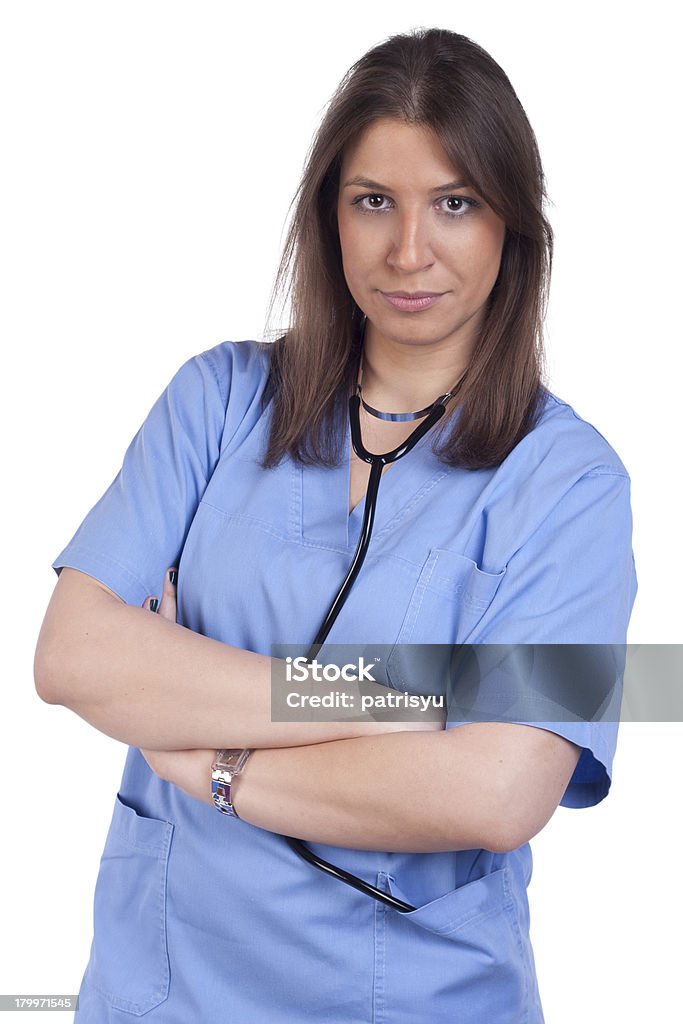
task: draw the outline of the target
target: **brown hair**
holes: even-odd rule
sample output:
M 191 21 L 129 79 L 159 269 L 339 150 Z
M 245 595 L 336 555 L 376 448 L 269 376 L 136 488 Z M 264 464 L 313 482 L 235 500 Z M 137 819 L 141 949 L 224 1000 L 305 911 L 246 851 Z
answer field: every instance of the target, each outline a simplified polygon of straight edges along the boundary
M 457 399 L 451 401 L 435 434 L 445 442 L 431 450 L 446 465 L 480 468 L 498 465 L 533 426 L 541 400 L 542 330 L 552 258 L 552 231 L 544 215 L 545 183 L 535 136 L 507 76 L 486 51 L 465 36 L 441 29 L 421 29 L 393 36 L 364 54 L 348 71 L 331 100 L 309 150 L 269 307 L 280 292 L 291 296 L 291 327 L 272 343 L 270 374 L 264 398 L 274 397 L 269 443 L 261 466 L 274 466 L 288 452 L 298 462 L 337 465 L 341 457 L 348 401 L 358 370 L 363 314 L 351 296 L 344 277 L 336 216 L 341 156 L 367 126 L 379 118 L 394 118 L 430 128 L 474 189 L 505 223 L 506 231 L 499 274 L 488 301 L 484 322 Z M 456 407 L 461 409 L 454 429 L 444 431 Z

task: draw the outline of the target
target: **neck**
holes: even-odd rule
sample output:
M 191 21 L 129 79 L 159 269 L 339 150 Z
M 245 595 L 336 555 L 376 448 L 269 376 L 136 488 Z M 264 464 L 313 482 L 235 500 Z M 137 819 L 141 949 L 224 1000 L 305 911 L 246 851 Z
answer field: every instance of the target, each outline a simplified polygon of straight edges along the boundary
M 411 413 L 430 405 L 440 396 L 452 390 L 466 369 L 467 361 L 457 348 L 438 349 L 433 345 L 407 345 L 377 341 L 368 329 L 363 344 L 363 353 L 361 361 L 362 381 L 362 398 L 370 405 L 379 410 L 395 413 Z

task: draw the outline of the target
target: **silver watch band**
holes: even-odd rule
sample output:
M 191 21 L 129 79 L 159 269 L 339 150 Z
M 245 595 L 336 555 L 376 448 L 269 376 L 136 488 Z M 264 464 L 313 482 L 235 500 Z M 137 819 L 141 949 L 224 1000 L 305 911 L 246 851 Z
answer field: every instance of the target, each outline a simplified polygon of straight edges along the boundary
M 243 770 L 252 751 L 250 748 L 238 749 L 218 750 L 212 766 L 211 785 L 215 807 L 222 813 L 239 818 L 234 806 L 233 797 L 233 781 Z

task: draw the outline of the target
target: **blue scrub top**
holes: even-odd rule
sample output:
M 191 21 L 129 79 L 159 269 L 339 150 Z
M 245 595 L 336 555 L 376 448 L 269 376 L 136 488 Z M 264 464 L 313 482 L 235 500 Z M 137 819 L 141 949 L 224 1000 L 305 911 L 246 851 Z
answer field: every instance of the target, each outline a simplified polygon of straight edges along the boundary
M 480 850 L 425 853 L 360 851 L 311 842 L 317 854 L 414 904 L 416 911 L 403 915 L 306 865 L 280 836 L 217 812 L 155 776 L 137 748 L 129 748 L 100 867 L 94 898 L 94 936 L 75 1019 L 90 1024 L 130 1021 L 131 1015 L 171 1024 L 326 1022 L 330 1024 L 424 1024 L 425 1020 L 541 1024 L 543 1017 L 530 939 L 527 888 L 533 867 L 529 843 L 507 854 Z M 364 500 L 348 515 L 350 430 L 340 467 L 300 466 L 289 458 L 266 472 L 257 465 L 267 441 L 272 402 L 261 408 L 271 346 L 251 340 L 221 343 L 183 363 L 128 446 L 120 472 L 52 564 L 77 568 L 101 581 L 132 606 L 161 591 L 165 569 L 178 564 L 178 622 L 223 642 L 270 656 L 273 643 L 310 645 L 348 567 L 359 536 Z M 629 476 L 607 441 L 562 401 L 548 393 L 539 423 L 497 468 L 472 471 L 447 467 L 431 454 L 428 434 L 381 478 L 374 531 L 366 561 L 327 643 L 430 644 L 492 643 L 623 644 L 637 586 L 632 552 Z M 578 808 L 597 804 L 609 791 L 618 724 L 568 721 L 544 725 L 584 748 L 561 805 Z

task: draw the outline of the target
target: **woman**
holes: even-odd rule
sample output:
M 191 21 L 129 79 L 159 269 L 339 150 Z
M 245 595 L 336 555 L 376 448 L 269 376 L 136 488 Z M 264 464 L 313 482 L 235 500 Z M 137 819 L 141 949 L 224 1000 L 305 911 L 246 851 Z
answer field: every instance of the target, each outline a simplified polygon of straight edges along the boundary
M 361 440 L 372 453 L 397 449 L 441 398 L 441 422 L 398 461 L 384 466 L 368 557 L 329 632 L 330 643 L 391 645 L 385 681 L 399 691 L 421 693 L 440 688 L 409 657 L 420 645 L 623 644 L 635 593 L 628 474 L 605 439 L 540 384 L 540 327 L 551 255 L 551 232 L 543 214 L 543 175 L 532 130 L 505 74 L 474 42 L 448 31 L 422 30 L 391 38 L 362 57 L 340 84 L 311 148 L 277 281 L 291 277 L 292 324 L 275 343 L 225 342 L 186 361 L 158 399 L 125 454 L 122 470 L 53 563 L 59 577 L 38 642 L 35 682 L 43 699 L 68 706 L 98 729 L 130 745 L 95 891 L 95 932 L 76 1019 L 95 1024 L 144 1015 L 151 1021 L 214 1021 L 233 1014 L 246 1024 L 304 1021 L 544 1021 L 529 935 L 530 840 L 558 806 L 597 804 L 609 791 L 617 725 L 574 714 L 566 721 L 464 721 L 451 699 L 447 720 L 371 721 L 271 721 L 273 644 L 309 649 L 361 537 L 370 469 L 352 447 L 347 413 L 359 379 Z M 287 836 L 304 840 L 311 851 L 415 909 L 398 909 L 304 863 Z M 251 751 L 231 786 L 212 785 L 212 770 L 226 750 Z

